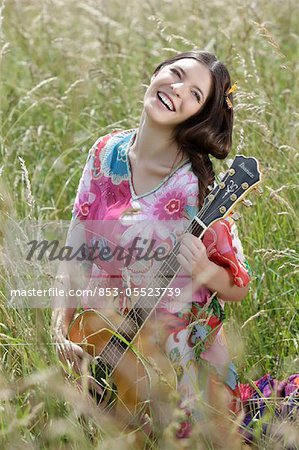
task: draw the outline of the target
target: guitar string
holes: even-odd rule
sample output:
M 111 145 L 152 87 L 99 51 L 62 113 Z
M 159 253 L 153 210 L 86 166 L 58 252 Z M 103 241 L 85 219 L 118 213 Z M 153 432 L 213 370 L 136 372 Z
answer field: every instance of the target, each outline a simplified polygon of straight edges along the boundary
M 135 335 L 137 327 L 137 331 L 139 327 L 137 322 L 136 324 L 136 317 L 135 319 L 130 314 L 129 319 L 131 324 L 132 320 L 133 320 L 135 325 L 134 329 L 129 326 L 128 320 L 123 321 L 120 327 L 118 328 L 125 332 L 125 327 L 129 328 L 129 332 L 133 332 L 133 335 Z M 119 339 L 116 340 L 114 336 L 113 342 L 111 338 L 110 345 L 110 347 L 113 346 L 115 352 L 116 348 L 114 344 L 117 343 L 117 345 L 119 345 Z M 135 309 L 132 310 L 134 315 L 141 319 L 141 322 L 144 322 L 144 317 L 140 316 L 137 310 Z M 164 264 L 165 264 L 173 270 L 174 270 L 172 266 L 170 265 L 165 261 L 164 260 Z M 103 351 L 102 354 L 103 357 L 107 356 L 107 352 Z M 193 220 L 189 224 L 188 228 L 192 228 Z M 160 296 L 156 296 L 158 297 L 157 301 L 155 296 L 155 300 L 154 304 L 158 302 Z M 109 360 L 111 360 L 111 356 L 112 351 L 109 351 Z M 120 353 L 119 348 L 118 346 L 117 348 L 118 353 Z M 116 362 L 118 359 L 116 354 L 116 356 Z M 122 353 L 124 351 L 123 347 L 122 349 Z M 162 270 L 160 268 L 160 274 Z M 114 358 L 112 362 L 115 362 Z M 226 201 L 228 198 L 224 200 Z M 143 309 L 144 312 L 144 308 L 140 308 Z M 168 278 L 167 281 L 168 283 Z
M 151 311 L 149 313 L 144 310 L 144 306 L 139 309 L 146 313 L 146 317 L 140 315 L 135 306 L 130 316 L 125 318 L 118 330 L 118 331 L 122 336 L 124 332 L 130 335 L 125 337 L 130 339 L 128 340 L 133 340 L 139 329 L 141 328 L 138 319 L 139 317 L 141 324 L 145 323 L 147 317 Z M 119 338 L 113 336 L 102 351 L 101 353 L 101 357 L 111 364 L 116 365 L 125 352 L 127 348 L 127 346 L 124 347 L 121 343 Z M 152 310 L 154 307 L 160 300 L 161 295 L 153 297 L 151 306 Z M 167 283 L 170 284 L 169 280 L 167 278 Z
M 101 355 L 105 360 L 111 362 L 115 365 L 119 360 L 121 355 L 127 350 L 121 344 L 119 339 L 113 336 L 107 346 L 102 350 Z M 142 324 L 146 320 L 139 313 L 135 305 L 129 317 L 127 316 L 120 326 L 118 330 L 122 335 L 129 327 L 129 336 L 132 340 L 140 327 L 138 323 L 135 316 L 140 319 Z M 161 295 L 156 295 L 151 298 L 150 305 L 152 309 L 160 300 Z M 142 311 L 146 313 L 146 317 L 149 315 L 147 311 L 144 310 L 144 306 L 148 306 L 143 304 L 140 308 Z M 172 282 L 162 274 L 163 277 L 166 281 L 168 286 Z M 174 271 L 173 267 L 167 263 L 165 264 L 173 271 Z M 147 300 L 147 297 L 141 299 L 145 304 L 144 300 Z M 133 323 L 135 325 L 133 329 L 132 327 Z M 121 346 L 121 350 L 119 350 L 119 345 Z M 161 282 L 161 278 L 159 281 Z M 160 273 L 161 275 L 161 268 Z M 116 348 L 115 343 L 117 346 Z

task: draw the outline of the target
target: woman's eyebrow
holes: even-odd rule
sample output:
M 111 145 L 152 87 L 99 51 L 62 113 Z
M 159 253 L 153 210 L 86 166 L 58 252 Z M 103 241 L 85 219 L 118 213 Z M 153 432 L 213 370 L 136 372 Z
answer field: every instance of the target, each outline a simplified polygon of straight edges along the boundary
M 184 69 L 177 65 L 175 67 L 180 70 L 182 74 L 186 77 L 187 77 L 187 75 Z M 192 86 L 194 87 L 198 90 L 199 90 L 204 100 L 204 95 L 201 89 L 197 86 Z

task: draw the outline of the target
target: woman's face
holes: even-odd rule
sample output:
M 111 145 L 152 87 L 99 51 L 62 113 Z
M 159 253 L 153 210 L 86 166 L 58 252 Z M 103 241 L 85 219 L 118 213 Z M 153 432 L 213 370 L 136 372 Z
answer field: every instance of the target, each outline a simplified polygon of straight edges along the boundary
M 157 74 L 152 77 L 151 82 L 144 96 L 144 108 L 146 113 L 153 121 L 162 125 L 174 126 L 184 121 L 198 112 L 204 105 L 208 97 L 212 81 L 209 69 L 203 64 L 191 58 L 184 58 L 162 68 Z

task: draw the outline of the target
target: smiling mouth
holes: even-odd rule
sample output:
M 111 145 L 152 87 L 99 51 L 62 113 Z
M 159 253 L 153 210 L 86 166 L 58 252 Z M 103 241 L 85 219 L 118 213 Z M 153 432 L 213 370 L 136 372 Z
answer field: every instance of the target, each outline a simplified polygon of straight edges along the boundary
M 157 95 L 158 98 L 168 110 L 172 112 L 175 112 L 175 108 L 172 101 L 163 93 L 159 91 L 158 90 Z

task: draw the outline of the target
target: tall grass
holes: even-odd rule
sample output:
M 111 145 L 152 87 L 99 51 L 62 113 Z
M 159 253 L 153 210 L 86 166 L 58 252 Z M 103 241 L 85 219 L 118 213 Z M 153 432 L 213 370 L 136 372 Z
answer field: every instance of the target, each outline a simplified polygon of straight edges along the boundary
M 162 60 L 178 51 L 200 48 L 215 52 L 229 67 L 233 81 L 238 80 L 239 88 L 236 95 L 234 141 L 233 153 L 254 156 L 260 161 L 264 180 L 262 197 L 252 198 L 253 208 L 242 208 L 238 228 L 253 275 L 250 293 L 240 304 L 226 305 L 229 344 L 242 382 L 248 382 L 267 372 L 280 379 L 298 370 L 298 212 L 298 155 L 297 142 L 299 119 L 297 107 L 299 100 L 298 75 L 298 30 L 299 14 L 295 0 L 248 1 L 214 0 L 199 2 L 191 0 L 99 1 L 46 0 L 42 2 L 36 1 L 2 0 L 0 13 L 1 115 L 0 197 L 1 221 L 9 217 L 17 221 L 25 218 L 47 220 L 69 219 L 71 208 L 88 149 L 98 137 L 116 128 L 131 128 L 137 126 L 142 108 L 143 93 L 155 66 Z M 0 387 L 0 435 L 5 449 L 67 448 L 117 448 L 121 443 L 108 437 L 114 433 L 105 433 L 105 424 L 84 395 L 71 385 L 63 384 L 49 330 L 50 311 L 8 308 L 3 267 L 1 271 L 0 326 L 1 352 Z M 276 440 L 261 444 L 259 448 L 280 448 Z M 132 447 L 134 439 L 130 436 L 121 440 L 123 448 Z M 214 448 L 202 439 L 191 445 L 199 448 Z M 165 441 L 165 449 L 191 444 Z M 234 345 L 239 339 L 243 342 L 242 352 Z M 223 163 L 214 162 L 217 170 L 223 170 Z

